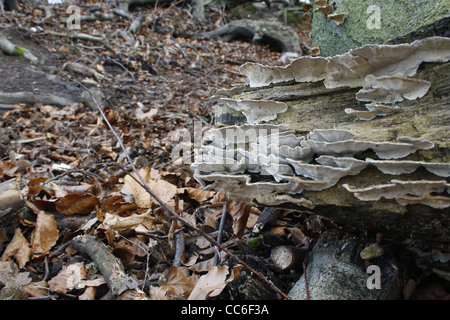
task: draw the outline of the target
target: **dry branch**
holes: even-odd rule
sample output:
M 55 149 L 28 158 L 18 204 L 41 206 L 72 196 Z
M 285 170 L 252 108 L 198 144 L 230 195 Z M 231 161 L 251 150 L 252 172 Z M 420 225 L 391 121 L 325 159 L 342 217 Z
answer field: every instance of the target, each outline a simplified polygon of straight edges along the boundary
M 1 108 L 9 109 L 8 107 L 15 104 L 22 103 L 31 105 L 38 104 L 44 104 L 53 105 L 57 106 L 62 107 L 74 104 L 76 102 L 68 100 L 68 99 L 51 94 L 42 93 L 37 95 L 32 92 L 28 92 L 24 92 L 4 93 L 0 92 L 0 100 L 3 103 Z
M 137 282 L 132 278 L 126 275 L 122 264 L 119 259 L 115 257 L 105 245 L 94 237 L 92 236 L 86 235 L 84 236 L 78 236 L 71 241 L 71 245 L 77 249 L 80 252 L 89 256 L 99 269 L 114 296 L 121 300 L 146 300 L 148 299 L 144 292 L 137 288 Z
M 292 269 L 296 270 L 299 266 L 301 266 L 305 258 L 307 252 L 307 248 L 301 248 L 289 246 L 279 246 L 273 249 L 270 257 L 274 265 L 279 269 L 284 271 L 287 270 Z
M 16 45 L 12 43 L 1 33 L 0 34 L 0 50 L 4 52 L 9 55 L 14 55 L 25 58 L 26 59 L 35 64 L 38 63 L 39 59 L 31 53 L 31 52 L 24 48 Z
M 55 36 L 69 38 L 73 40 L 79 40 L 88 41 L 101 44 L 105 46 L 105 48 L 115 54 L 115 50 L 111 47 L 108 40 L 104 37 L 102 38 L 82 33 L 74 34 L 73 35 L 64 33 L 50 31 L 46 31 L 43 33 Z

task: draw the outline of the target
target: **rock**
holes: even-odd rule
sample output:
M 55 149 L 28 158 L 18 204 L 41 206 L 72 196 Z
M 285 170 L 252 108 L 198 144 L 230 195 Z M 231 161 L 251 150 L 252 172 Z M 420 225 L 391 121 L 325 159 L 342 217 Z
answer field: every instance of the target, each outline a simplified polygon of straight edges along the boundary
M 309 295 L 311 300 L 394 300 L 400 298 L 403 286 L 399 276 L 399 271 L 388 253 L 370 261 L 371 268 L 366 271 L 364 261 L 358 256 L 367 240 L 352 236 L 345 235 L 336 231 L 325 232 L 315 245 L 308 257 L 308 262 L 306 270 Z M 307 294 L 304 275 L 301 277 L 291 289 L 288 294 L 293 300 L 307 300 Z M 377 273 L 370 270 L 380 270 L 379 278 L 376 279 Z
M 448 31 L 450 4 L 447 0 L 424 1 L 420 0 L 400 0 L 396 1 L 384 0 L 369 1 L 365 0 L 361 1 L 337 0 L 330 2 L 331 13 L 315 12 L 322 5 L 314 4 L 313 8 L 312 31 L 313 44 L 320 47 L 322 56 L 332 56 L 343 53 L 352 48 L 356 48 L 368 44 L 388 44 L 409 43 L 415 40 L 435 35 L 443 35 L 447 29 Z M 330 18 L 340 13 L 345 15 L 345 22 L 338 24 Z

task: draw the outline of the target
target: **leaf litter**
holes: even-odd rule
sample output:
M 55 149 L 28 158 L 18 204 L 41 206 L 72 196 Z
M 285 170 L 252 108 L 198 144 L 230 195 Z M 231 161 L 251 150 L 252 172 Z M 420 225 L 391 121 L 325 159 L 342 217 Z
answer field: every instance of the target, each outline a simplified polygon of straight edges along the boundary
M 13 109 L 0 111 L 0 182 L 17 180 L 25 203 L 16 223 L 2 227 L 0 246 L 0 285 L 4 299 L 97 299 L 108 297 L 107 281 L 94 264 L 70 245 L 72 239 L 80 235 L 91 235 L 107 246 L 150 299 L 227 299 L 229 284 L 243 276 L 241 264 L 230 264 L 228 255 L 223 251 L 218 253 L 219 264 L 214 263 L 215 247 L 201 235 L 172 219 L 150 195 L 138 184 L 123 152 L 99 113 L 86 103 L 65 106 L 16 104 Z M 289 244 L 314 237 L 316 230 L 308 230 L 309 213 L 292 213 L 288 209 L 276 225 L 264 235 L 253 235 L 251 231 L 261 209 L 227 198 L 219 193 L 202 190 L 193 178 L 188 165 L 172 157 L 172 149 L 184 134 L 192 132 L 194 121 L 201 121 L 204 130 L 213 125 L 211 96 L 219 89 L 241 84 L 244 79 L 238 72 L 239 65 L 251 61 L 268 64 L 279 63 L 280 53 L 271 51 L 267 45 L 236 41 L 226 44 L 219 40 L 199 40 L 175 35 L 213 30 L 216 26 L 212 23 L 201 24 L 192 18 L 188 9 L 174 5 L 167 8 L 138 8 L 146 17 L 133 42 L 118 37 L 117 33 L 132 22 L 117 18 L 110 21 L 83 23 L 81 33 L 96 35 L 103 34 L 110 42 L 117 56 L 103 46 L 95 46 L 87 41 L 38 34 L 33 36 L 36 48 L 43 51 L 48 63 L 47 69 L 54 75 L 80 83 L 92 90 L 100 87 L 106 99 L 103 109 L 109 122 L 115 127 L 136 167 L 148 185 L 170 209 L 213 238 L 217 237 L 222 209 L 225 204 L 227 214 L 221 244 L 241 257 L 252 255 L 266 262 L 270 252 L 269 238 Z M 230 18 L 223 13 L 207 11 L 207 20 L 218 22 Z M 20 10 L 33 13 L 33 18 L 40 19 L 43 11 L 22 3 Z M 179 246 L 184 246 L 181 266 L 174 266 L 173 261 Z M 92 69 L 89 73 L 71 71 L 77 66 L 69 63 L 78 63 Z M 55 17 L 50 17 L 43 25 L 58 30 Z M 154 31 L 156 23 L 170 31 L 163 34 Z M 83 12 L 96 3 L 89 1 Z M 25 19 L 22 26 L 29 27 L 31 22 Z M 179 233 L 183 233 L 183 241 L 177 241 Z M 286 280 L 283 290 L 287 289 L 291 283 Z M 192 147 L 191 140 L 182 142 Z M 99 10 L 108 10 L 102 3 Z

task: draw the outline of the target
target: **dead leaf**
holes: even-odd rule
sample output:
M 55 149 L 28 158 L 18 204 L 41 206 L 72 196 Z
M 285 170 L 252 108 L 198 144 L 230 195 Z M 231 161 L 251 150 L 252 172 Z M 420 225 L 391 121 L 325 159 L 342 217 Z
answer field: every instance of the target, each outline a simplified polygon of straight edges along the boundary
M 42 211 L 39 211 L 37 216 L 35 229 L 31 235 L 31 247 L 34 258 L 39 257 L 46 254 L 55 244 L 59 236 L 59 232 L 57 226 L 56 220 L 52 214 L 48 214 Z
M 227 212 L 232 216 L 233 220 L 233 224 L 232 228 L 234 233 L 238 239 L 242 239 L 243 234 L 245 230 L 247 222 L 250 212 L 251 206 L 244 202 L 232 200 L 228 200 L 226 204 Z
M 28 193 L 30 196 L 34 196 L 40 193 L 41 191 L 45 193 L 50 196 L 52 195 L 52 192 L 41 183 L 46 182 L 44 181 L 48 180 L 48 178 L 44 178 L 40 177 L 42 178 L 36 178 L 29 181 L 27 185 L 29 189 Z
M 78 288 L 81 281 L 86 278 L 86 270 L 83 262 L 77 262 L 63 267 L 61 271 L 54 277 L 50 280 L 48 282 L 49 287 L 51 291 L 59 293 L 64 294 L 68 291 Z
M 86 215 L 91 213 L 99 203 L 99 199 L 96 196 L 89 194 L 82 195 L 74 193 L 73 194 L 69 194 L 60 199 L 56 203 L 56 209 L 58 213 L 66 215 Z
M 123 238 L 116 242 L 114 246 L 113 254 L 121 259 L 123 265 L 127 265 L 134 260 L 135 256 L 144 257 L 148 253 L 144 250 L 148 250 L 147 246 L 136 237 L 130 237 L 129 240 L 123 239 Z
M 156 180 L 152 178 L 152 168 L 144 168 L 138 171 L 151 190 L 165 203 L 173 209 L 175 204 L 173 200 L 175 195 L 177 194 L 178 188 L 174 185 L 164 180 L 160 179 Z M 130 175 L 126 175 L 124 179 L 124 185 L 129 192 L 134 196 L 135 202 L 138 207 L 148 208 L 152 207 L 155 201 L 144 188 L 142 188 Z M 131 174 L 136 177 L 134 173 Z
M 184 298 L 188 297 L 198 280 L 198 275 L 194 274 L 191 275 L 189 270 L 184 267 L 176 267 L 172 266 L 169 270 L 168 274 L 165 279 L 161 279 L 159 284 L 161 289 L 161 291 L 165 291 L 165 299 Z M 158 293 L 161 294 L 161 292 Z
M 132 229 L 141 226 L 150 231 L 156 229 L 156 225 L 157 219 L 152 215 L 150 209 L 146 213 L 140 214 L 134 214 L 130 216 L 126 217 L 120 217 L 120 216 L 108 213 L 105 214 L 103 224 L 113 230 Z
M 95 300 L 96 288 L 97 287 L 87 287 L 84 293 L 79 296 L 78 299 L 81 300 Z
M 120 216 L 128 216 L 132 214 L 137 207 L 135 203 L 126 202 L 122 196 L 118 195 L 117 196 L 113 196 L 106 199 L 103 203 L 101 207 L 102 211 L 109 211 Z
M 0 179 L 1 181 L 5 180 L 2 178 L 5 176 L 10 178 L 14 177 L 14 175 L 18 167 L 16 164 L 10 161 L 0 161 Z
M 7 261 L 13 256 L 20 268 L 24 268 L 26 263 L 29 261 L 31 254 L 31 249 L 30 245 L 26 239 L 22 234 L 19 228 L 17 228 L 13 238 L 3 253 L 1 261 Z
M 229 273 L 228 266 L 214 266 L 209 268 L 208 273 L 200 277 L 191 293 L 188 298 L 188 300 L 205 300 L 209 297 L 213 297 L 219 295 L 225 287 L 227 283 L 226 278 Z
M 216 192 L 204 190 L 199 189 L 190 187 L 185 187 L 187 188 L 181 188 L 179 189 L 179 193 L 183 193 L 185 192 L 188 196 L 190 198 L 199 202 L 203 202 L 215 196 Z
M 29 284 L 24 286 L 24 289 L 27 294 L 32 297 L 42 297 L 47 295 L 48 293 L 48 285 L 46 281 L 41 281 L 37 282 L 33 282 Z

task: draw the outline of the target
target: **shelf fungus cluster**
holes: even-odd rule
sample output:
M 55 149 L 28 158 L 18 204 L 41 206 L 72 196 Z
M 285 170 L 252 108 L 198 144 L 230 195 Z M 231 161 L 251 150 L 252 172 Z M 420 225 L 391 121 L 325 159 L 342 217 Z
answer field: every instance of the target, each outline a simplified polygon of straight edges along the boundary
M 398 137 L 396 142 L 378 142 L 354 140 L 353 134 L 347 130 L 325 129 L 316 129 L 304 136 L 299 136 L 282 125 L 261 125 L 230 126 L 208 130 L 202 141 L 202 148 L 197 150 L 195 161 L 191 166 L 194 171 L 194 176 L 205 189 L 221 191 L 234 198 L 265 205 L 278 205 L 286 202 L 312 208 L 314 203 L 301 196 L 304 190 L 319 191 L 335 186 L 343 177 L 358 175 L 368 166 L 372 166 L 387 175 L 402 175 L 409 174 L 422 167 L 437 177 L 446 178 L 450 177 L 450 164 L 402 160 L 397 160 L 413 154 L 418 150 L 432 149 L 435 145 L 429 141 L 405 137 Z M 341 185 L 361 201 L 376 201 L 383 197 L 387 199 L 395 199 L 401 205 L 421 203 L 438 209 L 450 207 L 450 198 L 443 195 L 450 187 L 446 180 L 431 180 L 405 181 L 392 179 L 389 183 L 382 183 L 360 188 L 345 184 Z M 359 159 L 357 156 L 371 151 L 377 156 L 377 161 L 371 158 Z
M 246 63 L 240 69 L 249 81 L 244 87 L 220 90 L 216 95 L 216 127 L 205 132 L 200 147 L 195 150 L 195 159 L 192 165 L 195 179 L 206 189 L 221 191 L 231 198 L 261 205 L 303 209 L 308 208 L 319 214 L 366 228 L 398 230 L 423 238 L 423 234 L 433 229 L 435 225 L 448 226 L 438 231 L 433 241 L 450 243 L 450 161 L 450 112 L 448 108 L 450 92 L 450 38 L 431 37 L 408 44 L 390 45 L 367 45 L 333 57 L 303 56 L 285 66 L 266 66 L 256 63 Z M 428 219 L 411 219 L 409 215 L 426 214 Z M 231 122 L 221 121 L 226 114 Z M 360 109 L 366 103 L 367 110 Z M 434 218 L 440 223 L 432 224 Z
M 424 62 L 447 62 L 450 58 L 450 39 L 442 37 L 431 37 L 416 41 L 411 44 L 391 45 L 369 45 L 351 50 L 344 54 L 331 57 L 315 57 L 307 56 L 299 58 L 287 66 L 277 67 L 264 66 L 256 63 L 246 63 L 241 68 L 241 72 L 248 77 L 250 87 L 262 87 L 292 81 L 300 82 L 323 81 L 326 88 L 330 89 L 341 87 L 361 87 L 355 98 L 359 101 L 369 102 L 366 106 L 367 110 L 356 110 L 352 108 L 345 108 L 346 113 L 355 115 L 362 120 L 370 120 L 378 116 L 384 116 L 395 112 L 396 108 L 395 103 L 405 100 L 415 100 L 424 96 L 432 84 L 427 80 L 411 78 L 416 75 L 419 66 Z

